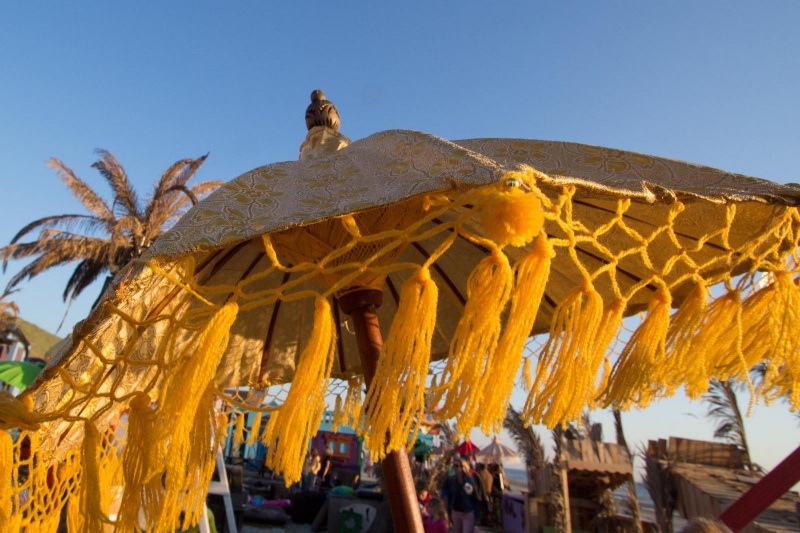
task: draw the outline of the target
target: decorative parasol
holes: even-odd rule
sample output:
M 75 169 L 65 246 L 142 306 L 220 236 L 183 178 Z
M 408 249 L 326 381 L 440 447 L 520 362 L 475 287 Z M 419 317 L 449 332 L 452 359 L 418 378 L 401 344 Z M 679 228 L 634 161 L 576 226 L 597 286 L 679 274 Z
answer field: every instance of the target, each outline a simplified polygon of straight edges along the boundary
M 23 390 L 32 383 L 41 371 L 44 365 L 23 361 L 0 361 L 0 381 L 10 386 Z
M 467 439 L 459 445 L 457 449 L 459 454 L 465 456 L 471 456 L 481 449 L 470 440 Z
M 478 451 L 476 455 L 487 460 L 491 459 L 497 462 L 501 462 L 505 459 L 515 458 L 518 457 L 518 453 L 511 448 L 501 443 L 495 435 L 490 444 Z
M 322 418 L 326 399 L 336 400 L 336 421 L 351 419 L 373 458 L 381 459 L 397 531 L 422 531 L 404 447 L 415 434 L 427 401 L 440 406 L 439 419 L 455 419 L 460 437 L 477 425 L 487 433 L 499 431 L 519 369 L 531 366 L 524 347 L 531 334 L 548 334 L 538 354 L 523 415 L 529 422 L 553 425 L 575 419 L 586 406 L 643 407 L 685 385 L 690 395 L 701 395 L 712 377 L 746 379 L 750 365 L 768 359 L 770 367 L 761 395 L 787 394 L 794 408 L 800 407 L 800 363 L 797 332 L 800 322 L 800 290 L 796 285 L 800 190 L 697 165 L 575 143 L 509 139 L 478 139 L 451 142 L 416 131 L 387 131 L 352 143 L 336 130 L 339 121 L 332 104 L 316 91 L 306 115 L 310 129 L 299 161 L 263 166 L 232 180 L 197 205 L 113 281 L 99 303 L 32 386 L 19 399 L 0 395 L 0 427 L 22 427 L 32 442 L 32 458 L 22 461 L 9 440 L 0 432 L 0 454 L 30 468 L 27 481 L 0 484 L 0 531 L 21 525 L 52 530 L 65 503 L 70 527 L 96 531 L 108 522 L 110 487 L 123 487 L 118 523 L 129 529 L 138 521 L 149 531 L 169 531 L 198 521 L 220 438 L 231 424 L 244 439 L 243 411 L 269 413 L 263 434 L 257 416 L 247 440 L 260 435 L 269 449 L 266 462 L 291 482 L 300 476 L 304 453 Z M 612 345 L 623 317 L 642 312 L 645 316 L 631 337 Z M 129 408 L 126 439 L 109 439 L 107 421 Z M 9 459 L 0 462 L 0 479 L 10 479 L 14 469 Z M 760 288 L 755 286 L 765 271 L 772 277 Z M 23 489 L 33 496 L 26 503 L 18 499 Z
M 433 450 L 432 446 L 426 442 L 418 439 L 414 444 L 412 450 L 412 454 L 416 457 L 418 461 L 422 462 L 427 461 Z

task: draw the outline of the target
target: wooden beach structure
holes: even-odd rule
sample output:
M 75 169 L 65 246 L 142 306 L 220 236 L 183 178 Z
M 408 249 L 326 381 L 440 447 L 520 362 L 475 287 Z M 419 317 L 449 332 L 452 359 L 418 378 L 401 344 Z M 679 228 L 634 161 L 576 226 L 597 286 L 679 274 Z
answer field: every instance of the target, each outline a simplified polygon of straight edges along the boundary
M 626 448 L 618 444 L 601 442 L 594 440 L 565 440 L 561 449 L 561 469 L 549 462 L 544 468 L 536 472 L 534 492 L 527 495 L 528 520 L 526 530 L 531 533 L 541 531 L 551 531 L 555 519 L 548 510 L 548 503 L 555 493 L 560 492 L 572 531 L 596 531 L 594 525 L 602 509 L 599 503 L 603 496 L 618 488 L 633 478 L 633 470 L 630 456 Z
M 648 454 L 662 462 L 668 469 L 675 490 L 676 508 L 683 518 L 708 517 L 718 517 L 764 476 L 760 473 L 745 469 L 742 452 L 735 445 L 671 437 L 667 440 L 649 441 Z M 800 511 L 800 496 L 794 492 L 787 492 L 739 532 L 744 533 L 779 533 L 800 531 L 800 521 L 797 516 Z

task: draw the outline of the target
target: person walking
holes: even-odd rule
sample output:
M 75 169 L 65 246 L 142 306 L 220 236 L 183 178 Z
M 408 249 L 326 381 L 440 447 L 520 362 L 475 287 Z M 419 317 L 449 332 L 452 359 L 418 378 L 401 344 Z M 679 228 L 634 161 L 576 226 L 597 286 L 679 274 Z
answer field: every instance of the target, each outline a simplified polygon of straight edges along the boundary
M 448 514 L 452 521 L 454 533 L 474 533 L 476 520 L 480 517 L 480 508 L 477 496 L 477 484 L 475 480 L 470 474 L 470 465 L 466 460 L 462 459 L 453 463 L 454 474 L 447 478 L 442 488 L 442 497 L 446 500 Z
M 483 486 L 483 498 L 480 498 L 482 520 L 480 525 L 489 526 L 499 525 L 494 518 L 493 513 L 494 485 L 494 479 L 486 464 L 482 463 L 478 463 L 476 467 L 476 481 L 479 481 Z
M 321 466 L 321 462 L 318 451 L 312 447 L 307 456 L 303 466 L 301 481 L 301 489 L 304 493 L 315 489 L 317 474 L 319 471 Z
M 425 533 L 448 533 L 448 521 L 444 503 L 440 498 L 432 498 L 428 503 L 428 514 L 425 515 L 423 519 L 423 527 Z

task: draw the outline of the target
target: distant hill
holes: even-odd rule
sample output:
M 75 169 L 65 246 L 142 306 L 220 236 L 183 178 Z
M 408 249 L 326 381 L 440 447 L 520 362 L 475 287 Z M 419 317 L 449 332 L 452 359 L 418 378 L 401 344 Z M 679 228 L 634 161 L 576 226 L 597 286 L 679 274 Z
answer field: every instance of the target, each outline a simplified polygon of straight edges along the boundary
M 30 343 L 29 353 L 28 357 L 43 359 L 47 350 L 62 339 L 55 335 L 35 325 L 18 317 L 17 322 L 20 329 Z

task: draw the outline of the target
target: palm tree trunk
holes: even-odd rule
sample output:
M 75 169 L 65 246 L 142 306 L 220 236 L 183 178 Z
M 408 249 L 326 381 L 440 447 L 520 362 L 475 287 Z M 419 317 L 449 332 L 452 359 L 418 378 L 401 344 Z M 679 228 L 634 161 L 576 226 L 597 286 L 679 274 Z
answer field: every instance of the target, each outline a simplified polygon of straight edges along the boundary
M 748 470 L 753 470 L 753 466 L 749 450 L 749 446 L 747 441 L 743 419 L 741 412 L 739 408 L 737 398 L 732 386 L 731 380 L 727 380 L 721 383 L 721 386 L 733 412 L 737 424 L 740 437 L 740 445 L 742 449 L 743 457 L 743 463 Z
M 632 473 L 630 479 L 626 482 L 626 486 L 628 494 L 627 504 L 631 513 L 634 524 L 634 528 L 637 533 L 643 532 L 641 520 L 640 507 L 633 474 Z M 624 433 L 621 416 L 621 412 L 617 409 L 612 411 L 614 417 L 617 443 L 627 451 L 631 462 L 633 468 L 633 457 L 627 443 Z
M 555 457 L 552 464 L 553 479 L 552 480 L 551 490 L 548 498 L 553 517 L 553 527 L 560 533 L 571 533 L 568 478 L 563 459 L 562 447 L 563 441 L 563 428 L 557 425 L 552 431 L 553 438 L 555 443 Z

